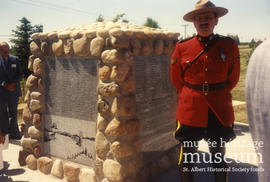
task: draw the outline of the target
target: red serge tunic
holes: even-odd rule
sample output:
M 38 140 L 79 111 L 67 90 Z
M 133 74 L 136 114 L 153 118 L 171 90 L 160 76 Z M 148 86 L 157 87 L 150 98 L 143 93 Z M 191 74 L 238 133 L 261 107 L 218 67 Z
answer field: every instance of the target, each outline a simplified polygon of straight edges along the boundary
M 171 80 L 179 93 L 179 99 L 176 118 L 180 123 L 191 126 L 202 127 L 207 127 L 208 121 L 208 108 L 210 107 L 221 123 L 225 126 L 231 126 L 234 121 L 234 113 L 233 111 L 231 91 L 236 85 L 239 80 L 240 68 L 240 60 L 238 47 L 235 41 L 228 37 L 219 37 L 212 47 L 205 53 L 201 55 L 197 61 L 185 72 L 184 81 L 182 77 L 182 72 L 189 62 L 193 60 L 206 46 L 205 43 L 199 41 L 195 35 L 193 38 L 177 43 L 172 57 L 171 72 Z M 202 84 L 206 83 L 211 84 L 225 82 L 226 86 L 218 90 L 209 91 L 206 95 L 204 92 L 192 89 L 185 86 L 183 81 L 192 84 Z

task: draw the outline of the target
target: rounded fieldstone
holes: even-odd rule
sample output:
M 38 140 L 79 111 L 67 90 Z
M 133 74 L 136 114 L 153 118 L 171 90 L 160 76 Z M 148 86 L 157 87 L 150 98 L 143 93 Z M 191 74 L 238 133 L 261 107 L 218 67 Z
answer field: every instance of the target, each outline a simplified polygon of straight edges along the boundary
M 50 52 L 50 50 L 49 46 L 47 42 L 42 42 L 41 45 L 41 50 L 44 56 L 47 56 L 45 57 L 49 56 Z
M 110 30 L 109 33 L 110 35 L 115 37 L 119 37 L 123 35 L 123 31 L 119 28 L 114 28 Z
M 52 175 L 61 179 L 63 178 L 64 171 L 63 168 L 63 164 L 61 160 L 57 159 L 56 159 L 53 164 L 51 171 L 51 173 Z
M 108 103 L 104 100 L 103 99 L 99 99 L 97 103 L 98 111 L 98 112 L 102 113 L 106 113 L 109 109 L 110 107 Z
M 164 45 L 163 40 L 159 39 L 155 41 L 154 46 L 154 51 L 155 55 L 159 55 L 158 56 L 162 54 L 163 54 L 164 49 Z
M 103 51 L 101 56 L 102 60 L 105 64 L 114 64 L 121 63 L 122 61 L 120 53 L 115 49 L 111 49 L 113 50 L 107 50 Z
M 24 98 L 24 103 L 27 103 L 27 105 L 30 101 L 30 91 L 28 90 Z
M 82 182 L 97 182 L 94 170 L 92 169 L 86 168 L 82 168 L 79 176 L 79 181 Z
M 42 93 L 34 91 L 35 92 L 31 92 L 30 97 L 31 99 L 42 100 Z
M 70 38 L 71 31 L 62 31 L 64 32 L 60 32 L 58 35 L 58 38 L 61 39 L 65 39 Z
M 55 39 L 55 37 L 56 39 L 58 35 L 57 32 L 52 32 L 48 34 L 48 38 L 51 40 Z
M 95 173 L 98 180 L 99 181 L 100 181 L 104 178 L 103 167 L 103 162 L 105 162 L 97 157 L 96 158 L 95 162 L 94 160 L 94 164 L 93 168 Z
M 43 92 L 45 88 L 45 84 L 43 80 L 44 79 L 39 78 L 38 81 L 38 90 L 41 92 Z
M 109 30 L 104 28 L 103 29 L 97 30 L 96 35 L 97 33 L 97 36 L 105 38 L 109 35 Z
M 25 160 L 26 162 L 26 164 L 29 169 L 36 170 L 37 168 L 37 160 L 33 154 L 31 154 L 27 156 Z
M 32 75 L 30 75 L 27 79 L 26 83 L 26 87 L 31 91 L 32 90 L 37 89 L 38 85 L 38 78 L 36 76 Z
M 35 126 L 32 126 L 28 128 L 28 135 L 33 139 L 40 139 L 41 138 L 43 134 L 42 131 L 38 130 Z
M 66 57 L 72 57 L 73 55 L 73 41 L 69 39 L 67 40 L 65 40 L 64 43 L 64 52 Z
M 131 145 L 127 142 L 121 141 L 122 142 L 116 141 L 114 142 L 113 142 L 111 146 L 111 150 L 113 154 L 113 155 L 116 159 L 120 159 L 133 156 L 136 154 L 135 151 Z
M 110 159 L 106 159 L 103 165 L 103 172 L 106 178 L 110 180 L 111 181 L 118 182 L 122 181 L 125 177 L 126 176 L 126 172 L 125 167 L 118 162 Z
M 67 181 L 68 182 L 77 182 L 79 178 L 80 168 L 78 165 L 68 162 L 67 161 L 64 165 L 63 170 L 64 168 L 64 175 Z
M 116 65 L 112 67 L 111 78 L 111 79 L 119 82 L 123 82 L 125 79 L 127 75 L 130 70 L 130 66 L 126 64 L 122 64 L 120 65 Z
M 32 35 L 31 33 L 31 38 L 32 40 L 36 40 L 39 39 L 39 33 L 33 33 Z
M 41 150 L 40 146 L 38 146 L 34 148 L 33 153 L 36 158 L 39 158 L 41 155 Z
M 141 50 L 143 55 L 146 56 L 150 56 L 151 55 L 153 51 L 153 48 L 152 41 L 148 39 L 144 41 L 143 40 L 142 49 Z
M 134 56 L 139 56 L 141 48 L 141 44 L 139 40 L 137 39 L 132 39 L 131 42 L 132 52 Z
M 112 104 L 111 110 L 114 115 L 114 116 L 119 117 L 123 117 L 129 119 L 130 119 L 136 116 L 136 103 L 134 98 L 128 97 L 115 97 Z
M 38 140 L 29 138 L 24 138 L 21 140 L 21 144 L 23 148 L 23 150 L 29 152 L 29 153 L 33 153 L 34 148 L 40 145 L 40 142 Z
M 124 58 L 125 63 L 132 65 L 134 61 L 133 62 L 134 57 L 131 51 L 126 51 L 124 54 L 123 58 Z
M 98 113 L 97 124 L 97 129 L 100 131 L 104 131 L 106 129 L 107 123 L 106 119 L 99 114 Z
M 40 48 L 37 44 L 37 43 L 33 41 L 33 42 L 30 43 L 30 50 L 33 55 L 37 57 L 42 56 L 43 53 L 42 52 Z
M 34 74 L 39 76 L 43 74 L 44 70 L 44 64 L 41 59 L 37 58 L 34 60 L 33 66 L 33 70 Z
M 108 125 L 105 131 L 106 136 L 110 137 L 111 138 L 119 138 L 128 134 L 126 129 L 125 126 L 124 122 L 120 122 L 119 120 L 115 119 L 113 119 Z
M 100 182 L 109 182 L 107 178 L 105 178 Z
M 39 113 L 35 113 L 33 116 L 33 124 L 36 128 L 40 128 L 42 125 L 43 124 L 41 115 Z
M 96 36 L 96 30 L 89 30 L 85 32 L 85 36 L 90 39 L 97 37 Z
M 42 109 L 42 105 L 40 101 L 39 100 L 31 99 L 29 107 L 32 112 L 37 111 L 41 109 Z
M 27 125 L 31 124 L 33 117 L 33 116 L 28 106 L 29 105 L 25 105 L 24 109 L 23 110 L 23 120 Z
M 105 44 L 105 42 L 103 38 L 101 37 L 97 37 L 95 38 L 91 41 L 90 48 L 90 52 L 92 56 L 100 57 L 102 51 Z
M 95 150 L 98 157 L 102 159 L 105 159 L 106 155 L 108 152 L 110 148 L 109 143 L 106 138 L 102 132 L 97 132 L 97 134 L 95 140 Z
M 121 28 L 121 29 L 125 34 L 126 35 L 131 38 L 134 34 L 135 33 L 131 30 L 126 28 Z
M 113 82 L 111 83 L 102 83 L 98 85 L 98 93 L 103 96 L 108 97 L 116 96 L 120 95 L 120 92 L 119 85 Z
M 64 49 L 63 42 L 61 39 L 56 42 L 53 42 L 52 45 L 52 50 L 55 56 L 59 57 L 63 55 Z
M 20 133 L 24 134 L 26 131 L 26 126 L 25 122 L 22 122 L 19 127 Z
M 36 56 L 32 55 L 30 57 L 29 55 L 28 64 L 28 69 L 31 71 L 33 71 L 33 64 L 35 57 Z
M 24 150 L 20 150 L 19 153 L 18 157 L 18 161 L 20 166 L 25 166 L 26 164 L 26 158 L 29 154 L 30 153 Z
M 41 41 L 42 39 L 42 41 L 47 39 L 48 37 L 47 38 L 48 34 L 49 33 L 41 32 L 43 33 L 39 33 L 39 37 Z
M 138 39 L 144 39 L 145 38 L 145 34 L 143 30 L 138 29 L 134 29 L 133 31 L 135 35 Z
M 103 81 L 107 81 L 110 77 L 111 73 L 111 68 L 108 66 L 101 66 L 103 67 L 99 68 L 99 79 Z
M 110 41 L 111 39 L 111 45 L 116 48 L 121 48 L 125 49 L 129 48 L 130 41 L 128 37 L 127 36 L 123 36 L 117 37 L 111 36 Z
M 40 157 L 37 161 L 37 167 L 42 173 L 46 174 L 50 174 L 53 163 L 52 159 L 51 159 L 47 157 Z
M 74 30 L 73 32 L 72 30 L 71 37 L 74 39 L 78 39 L 82 38 L 83 35 L 82 32 L 78 31 L 79 30 Z
M 82 37 L 82 38 L 74 40 L 73 44 L 73 48 L 75 55 L 80 57 L 84 57 L 88 56 L 90 51 L 89 46 L 89 42 L 87 38 L 86 37 Z

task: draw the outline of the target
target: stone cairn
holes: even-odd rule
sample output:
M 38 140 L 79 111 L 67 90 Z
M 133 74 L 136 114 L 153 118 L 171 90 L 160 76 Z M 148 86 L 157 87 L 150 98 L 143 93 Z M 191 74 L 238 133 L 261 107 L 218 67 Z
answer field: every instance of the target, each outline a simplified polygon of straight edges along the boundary
M 136 117 L 135 96 L 135 88 L 132 70 L 133 62 L 133 58 L 140 55 L 145 56 L 171 55 L 179 34 L 142 26 L 137 26 L 121 22 L 106 21 L 75 28 L 70 28 L 60 31 L 55 31 L 48 33 L 35 33 L 31 36 L 32 40 L 30 47 L 32 54 L 29 58 L 28 69 L 33 72 L 26 81 L 26 85 L 29 90 L 23 101 L 28 104 L 23 111 L 23 122 L 20 129 L 24 132 L 24 136 L 21 141 L 22 145 L 22 149 L 19 153 L 19 162 L 22 166 L 27 165 L 27 167 L 33 170 L 37 169 L 45 174 L 50 174 L 58 178 L 71 182 L 79 181 L 84 182 L 137 182 L 150 181 L 161 171 L 170 167 L 170 159 L 175 162 L 175 150 L 170 151 L 167 155 L 161 157 L 159 161 L 156 161 L 150 164 L 144 164 L 144 160 L 141 152 L 141 145 L 139 137 L 140 123 Z M 98 107 L 97 130 L 95 141 L 96 158 L 93 167 L 79 165 L 71 162 L 42 156 L 43 146 L 43 130 L 44 94 L 45 90 L 42 76 L 44 74 L 44 65 L 43 60 L 50 57 L 82 57 L 80 58 L 93 57 L 99 59 L 99 69 L 98 74 L 99 80 L 97 109 Z

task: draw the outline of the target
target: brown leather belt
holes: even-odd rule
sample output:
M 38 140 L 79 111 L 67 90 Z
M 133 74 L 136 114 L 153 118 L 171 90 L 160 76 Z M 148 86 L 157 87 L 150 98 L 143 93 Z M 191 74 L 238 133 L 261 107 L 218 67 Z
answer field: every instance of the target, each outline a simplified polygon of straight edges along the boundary
M 222 82 L 213 84 L 204 83 L 206 84 L 191 84 L 186 82 L 183 84 L 189 88 L 203 92 L 209 92 L 214 90 L 218 90 L 224 88 L 226 86 L 226 82 Z

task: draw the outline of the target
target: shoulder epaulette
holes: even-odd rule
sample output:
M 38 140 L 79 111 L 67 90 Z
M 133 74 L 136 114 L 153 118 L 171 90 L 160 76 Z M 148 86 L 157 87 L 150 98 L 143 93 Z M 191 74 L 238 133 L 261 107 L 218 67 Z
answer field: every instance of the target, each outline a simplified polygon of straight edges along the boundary
M 182 43 L 187 41 L 193 38 L 194 36 L 187 38 L 178 42 L 178 43 Z

